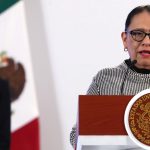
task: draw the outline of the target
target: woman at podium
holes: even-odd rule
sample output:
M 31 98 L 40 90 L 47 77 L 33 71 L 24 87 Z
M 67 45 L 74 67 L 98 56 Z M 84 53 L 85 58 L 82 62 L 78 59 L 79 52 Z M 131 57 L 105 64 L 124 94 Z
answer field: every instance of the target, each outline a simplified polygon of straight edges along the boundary
M 111 68 L 107 68 L 100 70 L 94 78 L 87 92 L 88 95 L 134 95 L 145 89 L 149 88 L 150 86 L 150 5 L 147 5 L 143 6 L 139 6 L 133 9 L 128 15 L 125 24 L 125 28 L 123 32 L 121 34 L 122 40 L 124 47 L 124 51 L 129 53 L 129 59 L 125 60 L 119 65 L 117 67 Z M 74 126 L 70 135 L 70 141 L 73 147 L 75 147 L 75 137 L 76 129 Z

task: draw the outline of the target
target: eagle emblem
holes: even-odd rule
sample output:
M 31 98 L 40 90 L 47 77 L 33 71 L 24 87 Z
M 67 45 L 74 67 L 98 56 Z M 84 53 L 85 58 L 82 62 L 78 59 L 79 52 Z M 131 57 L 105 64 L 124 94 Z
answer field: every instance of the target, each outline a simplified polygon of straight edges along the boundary
M 140 108 L 142 112 L 143 111 L 142 113 L 137 113 L 137 114 L 139 117 L 137 120 L 138 127 L 142 130 L 141 131 L 146 138 L 149 139 L 150 137 L 150 102 L 149 102 L 144 105 L 145 104 L 141 104 Z
M 148 146 L 150 146 L 150 93 L 146 94 L 135 101 L 135 102 L 132 106 L 130 110 L 129 117 L 129 125 L 132 132 L 136 139 L 142 143 Z

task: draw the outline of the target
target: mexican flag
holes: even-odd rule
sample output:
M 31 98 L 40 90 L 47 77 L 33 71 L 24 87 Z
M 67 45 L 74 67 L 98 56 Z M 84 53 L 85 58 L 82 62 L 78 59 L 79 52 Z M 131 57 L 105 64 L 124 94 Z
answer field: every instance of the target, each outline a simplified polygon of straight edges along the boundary
M 11 146 L 11 150 L 39 150 L 39 121 L 39 115 L 37 107 L 37 100 L 34 81 L 32 65 L 32 59 L 30 53 L 30 48 L 29 44 L 27 31 L 25 18 L 24 5 L 23 1 L 13 0 L 1 0 L 0 3 L 0 60 L 3 66 L 2 67 L 8 71 L 4 71 L 4 77 L 8 76 L 10 82 L 11 92 Z M 3 60 L 7 60 L 6 64 L 1 61 Z

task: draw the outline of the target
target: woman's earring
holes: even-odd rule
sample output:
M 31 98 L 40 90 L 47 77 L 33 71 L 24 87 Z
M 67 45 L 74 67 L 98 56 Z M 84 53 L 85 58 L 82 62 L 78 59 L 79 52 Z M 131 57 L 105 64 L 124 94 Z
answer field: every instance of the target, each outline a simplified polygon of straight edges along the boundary
M 127 52 L 128 51 L 127 48 L 124 48 L 124 51 Z

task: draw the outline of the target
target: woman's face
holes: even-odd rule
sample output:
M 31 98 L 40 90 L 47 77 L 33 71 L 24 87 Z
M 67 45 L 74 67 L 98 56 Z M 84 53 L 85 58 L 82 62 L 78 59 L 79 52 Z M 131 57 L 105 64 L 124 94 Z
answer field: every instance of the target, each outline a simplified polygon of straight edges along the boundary
M 139 68 L 150 69 L 150 37 L 147 35 L 143 40 L 139 42 L 134 40 L 129 32 L 132 31 L 142 31 L 146 33 L 150 33 L 150 13 L 146 11 L 143 12 L 138 14 L 133 17 L 129 26 L 128 29 L 127 33 L 123 32 L 121 36 L 122 36 L 122 39 L 124 46 L 128 51 L 129 55 L 132 61 L 133 60 L 137 60 L 137 63 L 134 65 Z M 139 32 L 135 33 L 138 34 L 138 33 Z

